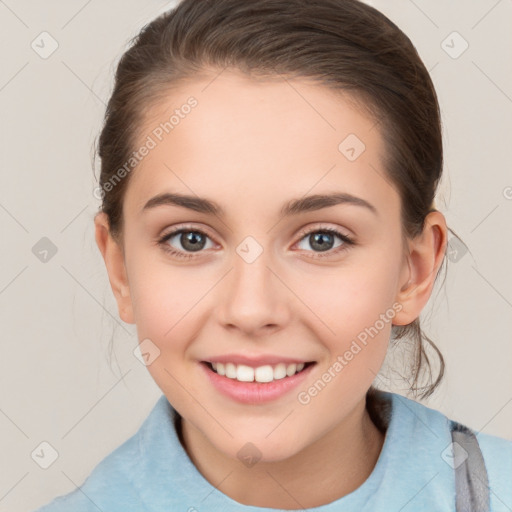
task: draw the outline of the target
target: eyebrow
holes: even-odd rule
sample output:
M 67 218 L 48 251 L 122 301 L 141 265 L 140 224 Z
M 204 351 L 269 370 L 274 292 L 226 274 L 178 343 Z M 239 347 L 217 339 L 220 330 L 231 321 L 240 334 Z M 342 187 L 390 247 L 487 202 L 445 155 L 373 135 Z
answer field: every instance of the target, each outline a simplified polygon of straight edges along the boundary
M 378 216 L 378 211 L 374 206 L 365 200 L 347 193 L 338 192 L 330 194 L 318 194 L 291 200 L 282 207 L 280 212 L 282 216 L 286 217 L 292 215 L 318 210 L 340 204 L 349 204 L 365 208 L 372 212 L 374 215 Z M 156 207 L 164 205 L 178 206 L 192 210 L 201 213 L 225 216 L 225 212 L 222 207 L 213 201 L 208 199 L 196 196 L 174 193 L 162 193 L 148 200 L 142 209 L 143 212 Z

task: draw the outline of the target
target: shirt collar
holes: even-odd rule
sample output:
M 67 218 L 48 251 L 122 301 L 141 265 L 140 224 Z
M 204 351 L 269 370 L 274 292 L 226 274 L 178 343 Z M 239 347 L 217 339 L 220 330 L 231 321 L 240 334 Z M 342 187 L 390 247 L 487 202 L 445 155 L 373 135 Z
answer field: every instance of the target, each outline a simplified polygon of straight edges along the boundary
M 397 496 L 397 484 L 404 475 L 419 473 L 419 483 L 442 472 L 442 478 L 447 478 L 454 484 L 453 470 L 439 457 L 435 458 L 418 447 L 418 435 L 423 436 L 425 446 L 432 445 L 440 452 L 450 441 L 445 416 L 440 413 L 401 395 L 375 389 L 369 399 L 372 418 L 376 418 L 386 430 L 385 440 L 375 467 L 365 482 L 353 492 L 333 502 L 314 509 L 323 512 L 336 512 L 342 504 L 345 510 L 361 510 L 370 503 L 377 494 L 390 505 Z M 180 416 L 167 400 L 166 396 L 162 395 L 136 435 L 139 439 L 138 487 L 142 498 L 149 511 L 182 509 L 233 512 L 276 512 L 275 508 L 256 507 L 240 504 L 220 491 L 206 480 L 194 465 L 179 440 L 175 425 Z M 406 504 L 405 494 L 399 503 Z

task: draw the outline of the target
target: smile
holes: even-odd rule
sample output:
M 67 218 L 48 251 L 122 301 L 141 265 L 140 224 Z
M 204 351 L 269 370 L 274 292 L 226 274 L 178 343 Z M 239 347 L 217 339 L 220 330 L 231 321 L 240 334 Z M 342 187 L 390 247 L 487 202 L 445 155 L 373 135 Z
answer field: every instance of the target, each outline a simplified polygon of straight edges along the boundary
M 297 363 L 280 363 L 273 365 L 266 365 L 255 367 L 240 364 L 203 361 L 199 364 L 212 387 L 225 396 L 240 403 L 256 405 L 275 400 L 287 394 L 305 380 L 315 366 L 317 362 Z

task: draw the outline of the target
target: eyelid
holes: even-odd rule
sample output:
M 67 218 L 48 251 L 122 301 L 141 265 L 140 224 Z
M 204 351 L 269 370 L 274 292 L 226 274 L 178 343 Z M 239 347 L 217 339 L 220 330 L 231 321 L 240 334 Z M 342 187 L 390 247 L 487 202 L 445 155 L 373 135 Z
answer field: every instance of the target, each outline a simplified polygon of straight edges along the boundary
M 163 231 L 161 235 L 159 235 L 159 239 L 162 239 L 178 233 L 182 231 L 194 231 L 201 232 L 205 234 L 213 241 L 215 241 L 215 236 L 212 235 L 210 228 L 204 226 L 200 224 L 200 225 L 188 223 L 181 224 L 175 225 L 173 227 Z
M 343 229 L 337 226 L 335 226 L 325 223 L 321 223 L 317 224 L 313 224 L 301 229 L 297 236 L 299 237 L 299 242 L 305 236 L 313 232 L 322 231 L 335 231 L 344 237 L 348 239 L 353 240 L 353 236 L 351 234 L 345 233 Z

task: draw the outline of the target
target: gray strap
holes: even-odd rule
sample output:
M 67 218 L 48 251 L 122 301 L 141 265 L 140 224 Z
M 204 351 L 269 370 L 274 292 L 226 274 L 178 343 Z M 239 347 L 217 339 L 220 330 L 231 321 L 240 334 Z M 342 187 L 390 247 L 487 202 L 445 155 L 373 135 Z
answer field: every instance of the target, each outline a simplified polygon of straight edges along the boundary
M 490 500 L 488 476 L 483 457 L 478 441 L 472 430 L 465 426 L 450 419 L 450 428 L 452 436 L 454 457 L 454 465 L 456 484 L 456 508 L 457 512 L 489 512 L 490 508 Z

